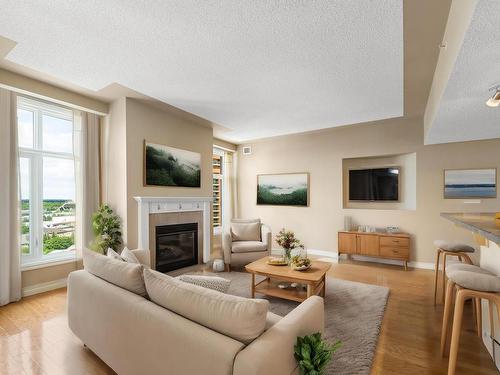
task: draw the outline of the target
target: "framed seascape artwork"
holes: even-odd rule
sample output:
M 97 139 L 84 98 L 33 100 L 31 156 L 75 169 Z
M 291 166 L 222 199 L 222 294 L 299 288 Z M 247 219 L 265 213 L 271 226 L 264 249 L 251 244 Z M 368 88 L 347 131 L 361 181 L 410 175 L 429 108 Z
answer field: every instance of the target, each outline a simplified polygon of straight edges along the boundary
M 201 156 L 199 153 L 162 145 L 151 143 L 144 140 L 144 186 L 168 186 L 191 187 L 201 187 Z
M 295 206 L 308 206 L 309 200 L 309 173 L 287 173 L 283 174 L 265 174 L 257 176 L 257 205 L 272 205 Z
M 496 198 L 497 193 L 496 190 L 497 172 L 496 168 L 490 168 L 488 169 L 466 169 L 444 170 L 444 198 L 450 199 L 479 198 Z

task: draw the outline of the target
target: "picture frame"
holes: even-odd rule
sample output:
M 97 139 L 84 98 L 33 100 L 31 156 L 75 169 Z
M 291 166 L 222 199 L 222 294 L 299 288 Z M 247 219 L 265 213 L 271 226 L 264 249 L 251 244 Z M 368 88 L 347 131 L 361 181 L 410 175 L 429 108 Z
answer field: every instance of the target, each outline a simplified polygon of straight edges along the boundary
M 143 183 L 144 187 L 151 186 L 178 187 L 182 187 L 201 188 L 201 154 L 196 152 L 150 142 L 144 140 L 143 147 Z
M 444 169 L 443 174 L 443 195 L 444 199 L 491 199 L 497 197 L 497 168 L 494 167 L 490 168 L 478 168 L 456 169 Z
M 310 195 L 310 174 L 307 172 L 295 172 L 293 173 L 261 174 L 257 174 L 257 191 L 256 204 L 259 205 L 286 206 L 308 207 Z

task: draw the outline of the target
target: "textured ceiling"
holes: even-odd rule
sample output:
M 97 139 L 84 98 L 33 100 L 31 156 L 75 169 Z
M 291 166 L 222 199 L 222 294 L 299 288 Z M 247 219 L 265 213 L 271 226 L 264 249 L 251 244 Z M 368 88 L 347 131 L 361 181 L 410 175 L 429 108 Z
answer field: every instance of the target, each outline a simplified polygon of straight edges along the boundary
M 492 92 L 487 90 L 495 84 L 500 84 L 500 39 L 498 35 L 498 25 L 500 18 L 500 1 L 486 0 L 480 0 L 476 8 L 459 54 L 442 98 L 434 121 L 427 135 L 426 143 L 430 144 L 496 138 L 500 138 L 500 107 L 491 108 L 484 104 Z
M 232 130 L 223 137 L 239 141 L 401 116 L 403 111 L 403 13 L 401 0 L 243 1 L 201 1 L 189 0 L 140 2 L 118 0 L 84 1 L 9 1 L 1 0 L 0 35 L 18 43 L 6 58 L 10 61 L 96 91 L 115 82 L 200 116 Z

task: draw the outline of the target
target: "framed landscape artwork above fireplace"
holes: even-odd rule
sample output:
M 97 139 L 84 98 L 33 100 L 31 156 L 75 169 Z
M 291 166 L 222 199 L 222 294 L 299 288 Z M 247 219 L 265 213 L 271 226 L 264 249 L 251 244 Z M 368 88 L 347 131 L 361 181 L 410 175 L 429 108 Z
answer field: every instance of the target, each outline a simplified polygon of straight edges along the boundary
M 144 141 L 144 186 L 167 186 L 190 187 L 201 187 L 201 154 L 199 153 Z

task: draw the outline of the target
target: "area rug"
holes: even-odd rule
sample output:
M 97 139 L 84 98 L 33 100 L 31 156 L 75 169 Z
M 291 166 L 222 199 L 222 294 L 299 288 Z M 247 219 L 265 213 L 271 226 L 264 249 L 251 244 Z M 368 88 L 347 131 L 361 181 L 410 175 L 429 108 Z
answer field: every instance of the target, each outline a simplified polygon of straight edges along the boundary
M 348 281 L 332 278 L 327 278 L 325 305 L 325 337 L 331 344 L 338 340 L 342 341 L 342 347 L 335 353 L 332 361 L 326 372 L 328 374 L 342 375 L 369 374 L 390 289 L 384 287 Z M 231 285 L 228 293 L 246 297 L 250 297 L 251 275 L 243 272 L 223 272 L 216 275 L 231 280 Z M 266 297 L 270 302 L 270 310 L 279 315 L 284 316 L 299 304 L 298 303 L 277 298 Z

